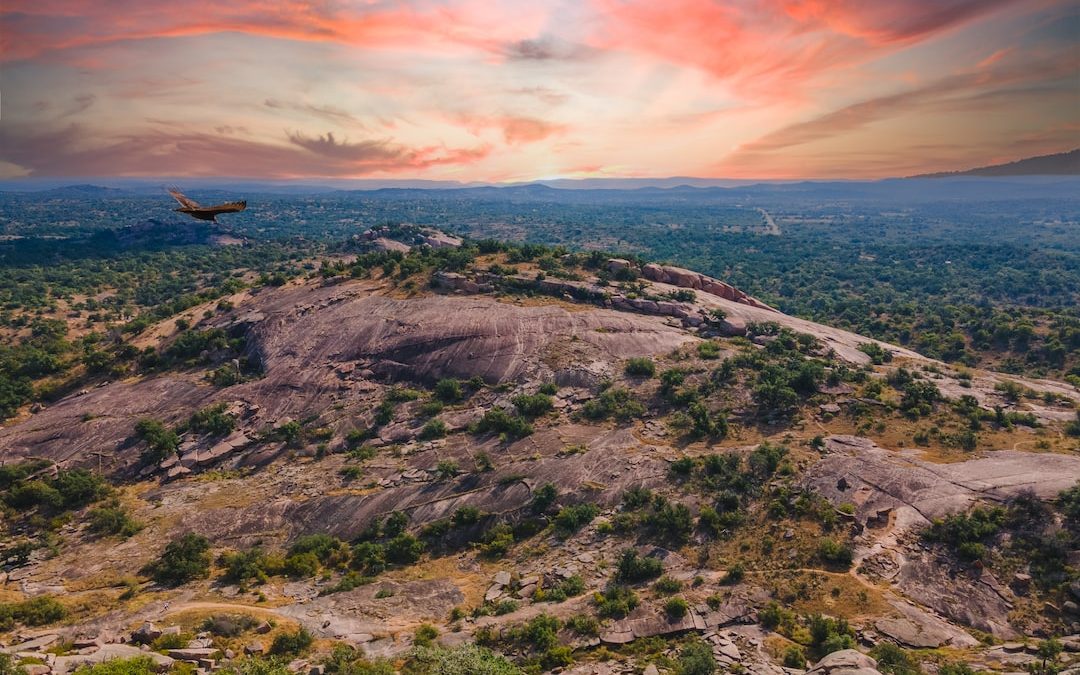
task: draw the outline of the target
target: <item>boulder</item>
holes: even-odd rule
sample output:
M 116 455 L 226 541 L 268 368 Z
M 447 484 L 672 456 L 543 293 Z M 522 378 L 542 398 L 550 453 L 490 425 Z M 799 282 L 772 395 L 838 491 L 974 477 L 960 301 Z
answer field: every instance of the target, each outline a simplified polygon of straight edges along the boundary
M 847 649 L 831 653 L 822 658 L 813 668 L 808 671 L 806 675 L 881 675 L 876 668 L 876 660 L 853 649 Z
M 149 644 L 162 635 L 162 630 L 158 628 L 151 622 L 145 622 L 142 626 L 131 633 L 131 641 L 138 644 Z

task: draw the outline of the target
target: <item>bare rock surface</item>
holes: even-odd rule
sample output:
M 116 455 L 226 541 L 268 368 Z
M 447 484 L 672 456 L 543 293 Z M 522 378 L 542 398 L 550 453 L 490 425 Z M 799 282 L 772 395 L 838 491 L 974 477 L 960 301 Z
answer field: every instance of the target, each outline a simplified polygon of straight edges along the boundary
M 362 644 L 407 626 L 426 621 L 443 619 L 451 608 L 464 602 L 464 594 L 450 581 L 445 579 L 403 582 L 381 581 L 352 590 L 323 596 L 310 601 L 279 608 L 278 613 L 296 620 L 320 637 L 335 638 Z
M 874 659 L 853 649 L 847 649 L 834 652 L 825 656 L 811 669 L 807 671 L 807 675 L 881 675 L 876 668 L 877 664 Z
M 1042 499 L 1049 498 L 1074 484 L 1080 474 L 1080 456 L 998 450 L 966 461 L 947 464 L 937 464 L 891 452 L 864 438 L 849 436 L 834 436 L 825 439 L 827 455 L 809 469 L 804 479 L 805 483 L 836 504 L 851 503 L 856 506 L 856 517 L 864 526 L 870 521 L 881 522 L 893 510 L 906 512 L 912 518 L 903 522 L 928 524 L 932 519 L 965 510 L 979 500 L 1001 501 L 1030 490 Z

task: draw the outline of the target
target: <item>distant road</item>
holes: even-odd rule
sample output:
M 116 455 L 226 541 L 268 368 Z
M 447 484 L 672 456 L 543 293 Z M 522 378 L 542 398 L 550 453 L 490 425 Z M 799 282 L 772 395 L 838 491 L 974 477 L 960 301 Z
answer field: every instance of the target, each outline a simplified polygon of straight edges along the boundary
M 782 234 L 779 227 L 771 215 L 763 208 L 757 208 L 764 220 L 765 224 L 764 234 L 779 236 Z

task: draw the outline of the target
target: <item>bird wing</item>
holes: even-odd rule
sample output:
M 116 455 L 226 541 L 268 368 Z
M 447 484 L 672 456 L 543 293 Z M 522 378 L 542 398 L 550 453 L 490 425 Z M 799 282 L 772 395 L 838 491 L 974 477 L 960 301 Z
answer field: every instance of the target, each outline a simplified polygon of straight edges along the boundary
M 216 214 L 237 212 L 245 210 L 246 206 L 246 200 L 241 201 L 229 202 L 218 205 L 207 207 L 200 207 L 204 210 Z
M 177 188 L 169 188 L 168 191 L 171 196 L 184 208 L 195 209 L 201 208 L 199 204 L 193 200 L 187 197 Z

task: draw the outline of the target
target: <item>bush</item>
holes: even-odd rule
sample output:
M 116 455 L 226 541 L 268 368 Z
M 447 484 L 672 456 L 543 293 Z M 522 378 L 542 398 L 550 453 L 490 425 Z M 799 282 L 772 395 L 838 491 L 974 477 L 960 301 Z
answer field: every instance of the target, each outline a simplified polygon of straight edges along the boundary
M 613 418 L 619 421 L 625 421 L 641 417 L 645 411 L 644 406 L 636 400 L 628 389 L 620 387 L 610 387 L 602 392 L 599 396 L 589 400 L 582 407 L 582 414 L 589 419 L 597 420 Z
M 819 542 L 818 549 L 818 555 L 825 564 L 846 569 L 851 566 L 853 555 L 851 548 L 846 544 L 834 540 L 830 538 L 824 538 Z
M 204 408 L 196 412 L 190 419 L 190 426 L 193 431 L 211 436 L 223 436 L 232 432 L 236 424 L 234 418 L 226 413 L 227 404 L 222 402 Z
M 97 507 L 88 512 L 89 529 L 96 534 L 108 536 L 120 536 L 124 538 L 132 536 L 141 529 L 142 525 L 130 517 L 124 509 L 115 505 Z
M 399 565 L 408 565 L 417 562 L 423 554 L 424 548 L 423 542 L 408 533 L 401 533 L 386 543 L 386 559 L 390 562 Z
M 146 418 L 139 420 L 135 426 L 135 434 L 147 444 L 140 456 L 142 461 L 147 464 L 157 464 L 172 454 L 176 453 L 179 443 L 179 438 L 175 431 L 167 428 L 158 420 Z
M 804 650 L 800 646 L 792 645 L 786 649 L 783 655 L 783 665 L 787 668 L 805 670 L 807 662 Z
M 84 469 L 60 470 L 52 483 L 52 487 L 59 493 L 63 506 L 69 509 L 77 509 L 99 500 L 108 495 L 110 491 L 109 485 L 103 478 Z
M 209 574 L 211 558 L 209 553 L 210 543 L 205 537 L 193 534 L 187 534 L 182 537 L 169 543 L 159 558 L 145 569 L 157 583 L 167 586 L 177 586 L 199 578 L 206 578 Z
M 672 597 L 664 604 L 665 612 L 670 619 L 679 619 L 685 616 L 689 610 L 689 604 L 683 597 Z
M 657 558 L 639 556 L 637 552 L 631 549 L 627 549 L 622 552 L 619 559 L 615 576 L 615 580 L 621 583 L 636 583 L 660 576 L 663 570 L 663 563 Z
M 520 675 L 524 672 L 502 656 L 484 647 L 473 644 L 465 644 L 458 647 L 448 648 L 437 646 L 414 647 L 408 654 L 402 672 L 412 675 L 432 674 L 461 675 Z M 339 671 L 341 675 L 369 675 L 364 671 L 351 671 Z M 384 675 L 383 671 L 372 670 L 370 675 Z M 386 675 L 395 671 L 388 667 Z
M 676 671 L 678 675 L 712 675 L 716 669 L 716 663 L 710 646 L 703 641 L 695 639 L 689 642 L 680 650 L 678 664 Z
M 385 549 L 383 545 L 375 542 L 366 541 L 357 543 L 352 550 L 351 567 L 371 575 L 377 575 L 385 570 L 387 562 Z
M 532 499 L 530 503 L 530 510 L 535 514 L 539 515 L 547 512 L 558 496 L 557 488 L 554 484 L 549 482 L 536 489 L 533 493 Z
M 594 595 L 593 600 L 597 607 L 599 617 L 620 619 L 628 615 L 640 603 L 636 594 L 630 587 L 616 584 L 609 584 L 603 591 Z
M 16 622 L 29 626 L 41 626 L 53 623 L 66 617 L 67 613 L 66 608 L 51 596 L 39 596 L 19 602 L 11 603 L 0 603 L 0 630 L 6 631 L 11 629 Z
M 461 400 L 464 394 L 462 384 L 459 380 L 452 378 L 446 378 L 438 381 L 434 389 L 435 396 L 440 400 L 448 404 L 454 403 Z
M 481 419 L 470 429 L 475 433 L 495 432 L 504 435 L 509 438 L 522 438 L 533 433 L 533 427 L 521 417 L 512 415 L 499 408 L 494 408 L 487 411 Z
M 114 659 L 94 664 L 85 664 L 74 671 L 74 675 L 155 675 L 158 671 L 157 665 L 149 656 L 139 656 L 125 659 Z M 1 666 L 0 673 L 8 673 Z
M 667 576 L 662 576 L 654 585 L 653 589 L 657 592 L 665 595 L 669 595 L 681 591 L 683 586 L 682 582 Z
M 427 623 L 423 623 L 415 630 L 413 638 L 413 644 L 417 646 L 430 646 L 440 633 L 435 626 Z
M 530 395 L 522 394 L 514 397 L 510 400 L 522 416 L 533 418 L 549 413 L 554 407 L 554 402 L 551 396 L 540 393 Z
M 654 361 L 647 357 L 636 357 L 628 360 L 623 368 L 626 375 L 634 377 L 642 377 L 651 378 L 655 376 L 656 372 L 656 367 Z
M 555 517 L 554 524 L 557 531 L 564 536 L 569 536 L 594 519 L 599 514 L 599 507 L 591 503 L 583 503 L 562 508 Z
M 917 660 L 911 657 L 907 651 L 890 642 L 881 641 L 870 650 L 869 655 L 877 661 L 877 668 L 880 672 L 892 675 L 921 675 L 922 671 Z
M 423 426 L 419 434 L 420 440 L 428 440 L 440 438 L 446 436 L 448 432 L 448 428 L 445 422 L 437 418 L 429 421 Z
M 304 628 L 300 628 L 296 632 L 290 633 L 289 632 L 279 633 L 274 639 L 269 650 L 270 655 L 293 657 L 303 654 L 312 646 L 314 640 L 313 636 Z

